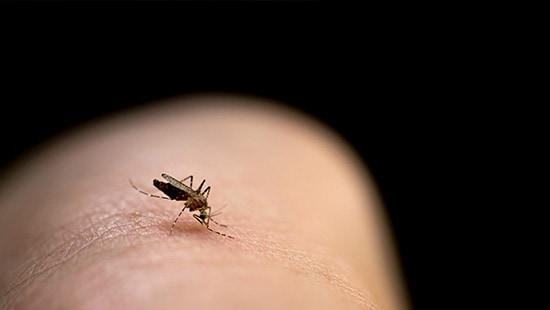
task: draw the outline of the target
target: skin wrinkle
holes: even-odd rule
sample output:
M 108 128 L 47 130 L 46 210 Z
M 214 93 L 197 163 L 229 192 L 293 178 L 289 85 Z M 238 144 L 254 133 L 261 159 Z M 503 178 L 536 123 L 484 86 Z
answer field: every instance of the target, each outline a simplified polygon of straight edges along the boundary
M 47 234 L 34 243 L 43 245 L 43 248 L 52 248 L 45 251 L 42 248 L 34 249 L 36 253 L 46 253 L 35 258 L 23 266 L 16 277 L 4 292 L 0 293 L 0 305 L 8 303 L 16 294 L 18 290 L 22 290 L 27 283 L 31 282 L 39 277 L 45 278 L 69 260 L 75 258 L 84 251 L 89 250 L 94 246 L 98 246 L 104 244 L 108 241 L 114 242 L 116 238 L 127 237 L 130 235 L 136 235 L 143 236 L 149 234 L 146 230 L 151 230 L 158 227 L 155 218 L 142 216 L 136 217 L 135 214 L 116 213 L 106 216 L 103 214 L 98 214 L 98 219 L 95 219 L 89 214 L 74 220 L 70 223 L 63 226 L 51 234 Z M 62 240 L 52 247 L 51 242 L 58 240 Z M 143 218 L 148 218 L 149 222 L 144 225 Z M 84 227 L 79 229 L 84 221 L 88 224 Z M 159 228 L 156 232 L 160 232 Z
M 83 219 L 76 219 L 60 228 L 48 240 L 63 240 L 45 254 L 36 258 L 23 269 L 5 292 L 1 294 L 0 306 L 10 304 L 16 297 L 19 291 L 24 290 L 29 283 L 39 279 L 44 281 L 65 263 L 71 260 L 77 260 L 79 256 L 84 255 L 88 256 L 112 249 L 123 251 L 131 247 L 164 240 L 168 237 L 166 226 L 166 219 L 162 219 L 157 216 L 145 216 L 132 211 L 132 213 L 98 214 L 94 216 L 90 214 L 85 214 Z M 360 306 L 369 309 L 380 309 L 371 302 L 369 296 L 364 294 L 347 279 L 340 276 L 318 257 L 311 256 L 305 252 L 284 246 L 281 242 L 273 241 L 271 237 L 250 233 L 243 234 L 239 231 L 234 231 L 236 240 L 228 243 L 229 247 L 233 242 L 242 250 L 248 253 L 257 253 L 279 262 L 282 267 L 306 276 L 320 279 Z M 178 227 L 179 234 L 185 229 L 180 226 L 189 227 L 193 222 L 188 221 Z M 84 221 L 87 225 L 79 229 Z M 122 241 L 117 239 L 126 239 Z
M 321 258 L 310 255 L 305 252 L 287 247 L 278 242 L 272 241 L 267 241 L 258 236 L 254 238 L 243 242 L 243 248 L 254 250 L 253 253 L 262 253 L 270 258 L 280 261 L 284 267 L 288 268 L 306 275 L 320 278 L 327 283 L 341 291 L 344 295 L 351 296 L 354 301 L 363 307 L 370 309 L 379 309 L 379 307 L 373 303 L 368 295 L 364 294 L 347 279 L 340 276 L 329 267 L 328 264 L 321 262 Z

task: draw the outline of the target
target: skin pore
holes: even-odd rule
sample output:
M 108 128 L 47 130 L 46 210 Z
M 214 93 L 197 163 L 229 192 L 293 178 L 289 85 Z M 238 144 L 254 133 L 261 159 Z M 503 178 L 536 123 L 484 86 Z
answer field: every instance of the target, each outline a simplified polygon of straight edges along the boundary
M 393 252 L 393 247 L 373 181 L 348 146 L 329 130 L 303 115 L 257 98 L 222 95 L 205 95 L 175 99 L 95 121 L 49 141 L 10 168 L 0 181 L 0 307 L 101 309 L 106 308 L 260 308 L 264 309 L 299 308 L 328 309 L 407 309 Z M 193 174 L 195 188 L 206 178 L 205 186 L 211 186 L 208 202 L 213 212 L 223 209 L 214 219 L 228 228 L 211 223 L 210 228 L 236 238 L 231 239 L 208 231 L 186 210 L 179 219 L 171 235 L 168 231 L 184 202 L 151 198 L 137 192 L 129 183 L 129 178 L 140 190 L 163 196 L 152 184 L 153 179 L 161 179 L 162 172 L 181 180 Z

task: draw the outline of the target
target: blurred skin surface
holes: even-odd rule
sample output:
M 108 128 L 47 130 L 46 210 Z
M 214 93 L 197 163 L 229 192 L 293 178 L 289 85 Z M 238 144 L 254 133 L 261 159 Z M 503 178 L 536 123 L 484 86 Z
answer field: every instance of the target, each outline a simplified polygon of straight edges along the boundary
M 354 153 L 326 128 L 302 115 L 257 98 L 222 95 L 208 95 L 178 98 L 93 122 L 49 142 L 3 174 L 0 183 L 0 307 L 30 308 L 127 309 L 174 308 L 289 309 L 407 309 L 392 255 L 393 246 L 373 183 Z M 168 230 L 184 203 L 147 197 L 134 190 L 129 183 L 129 177 L 142 191 L 163 195 L 151 185 L 154 178 L 162 180 L 161 172 L 181 179 L 193 174 L 195 188 L 206 178 L 205 186 L 212 186 L 208 202 L 214 211 L 225 207 L 215 219 L 227 228 L 211 223 L 210 228 L 236 237 L 232 239 L 209 232 L 185 210 L 171 235 Z

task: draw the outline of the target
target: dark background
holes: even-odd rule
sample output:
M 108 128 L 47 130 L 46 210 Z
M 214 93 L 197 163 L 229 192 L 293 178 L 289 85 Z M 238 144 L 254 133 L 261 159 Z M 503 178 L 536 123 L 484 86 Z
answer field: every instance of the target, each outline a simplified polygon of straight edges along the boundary
M 185 3 L 165 2 L 160 4 L 115 2 L 111 3 L 3 3 L 0 9 L 2 32 L 2 108 L 0 127 L 3 147 L 0 158 L 3 170 L 22 153 L 60 131 L 105 114 L 176 95 L 206 91 L 218 91 L 250 94 L 278 100 L 314 116 L 334 129 L 356 149 L 374 176 L 381 191 L 398 245 L 399 252 L 410 295 L 415 308 L 423 308 L 448 293 L 442 282 L 457 275 L 457 269 L 446 264 L 446 258 L 459 255 L 452 245 L 456 237 L 442 235 L 454 223 L 447 211 L 462 212 L 456 206 L 456 199 L 445 195 L 449 180 L 461 171 L 461 164 L 452 158 L 469 156 L 468 150 L 461 147 L 465 134 L 478 120 L 470 115 L 476 109 L 468 104 L 469 89 L 481 86 L 474 81 L 462 78 L 468 67 L 469 50 L 444 38 L 457 35 L 453 29 L 438 30 L 437 23 L 407 17 L 407 7 L 383 11 L 378 8 L 333 8 L 316 2 L 284 3 Z M 463 117 L 468 117 L 469 126 L 463 126 Z

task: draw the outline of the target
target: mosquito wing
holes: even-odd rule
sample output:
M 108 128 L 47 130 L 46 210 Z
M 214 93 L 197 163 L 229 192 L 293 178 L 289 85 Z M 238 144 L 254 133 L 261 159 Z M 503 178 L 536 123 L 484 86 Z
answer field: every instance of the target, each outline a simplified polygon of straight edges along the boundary
M 194 192 L 191 187 L 188 186 L 184 184 L 178 180 L 171 176 L 164 173 L 163 173 L 160 175 L 170 183 L 170 185 L 171 185 L 183 191 L 187 194 L 189 194 L 194 193 Z

